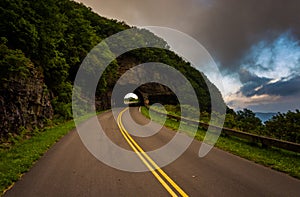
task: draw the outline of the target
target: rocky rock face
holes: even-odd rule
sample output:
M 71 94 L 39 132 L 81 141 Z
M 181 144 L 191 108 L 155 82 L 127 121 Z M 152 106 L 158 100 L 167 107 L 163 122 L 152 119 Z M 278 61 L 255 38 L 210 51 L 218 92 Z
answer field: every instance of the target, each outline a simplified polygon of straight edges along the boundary
M 53 114 L 53 110 L 50 101 L 50 96 L 46 86 L 44 84 L 44 80 L 42 72 L 34 68 L 31 68 L 29 76 L 24 77 L 18 76 L 10 76 L 7 81 L 2 82 L 0 89 L 0 132 L 1 138 L 6 137 L 11 133 L 17 133 L 23 128 L 28 129 L 39 128 L 43 127 L 45 123 L 48 119 L 52 119 Z

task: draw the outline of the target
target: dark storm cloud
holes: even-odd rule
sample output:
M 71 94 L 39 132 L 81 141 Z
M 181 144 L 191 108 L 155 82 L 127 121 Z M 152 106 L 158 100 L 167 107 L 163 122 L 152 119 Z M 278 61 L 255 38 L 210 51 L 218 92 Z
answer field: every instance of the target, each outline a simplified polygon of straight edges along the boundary
M 297 76 L 289 80 L 284 79 L 270 84 L 265 85 L 254 94 L 261 95 L 266 94 L 270 95 L 279 96 L 299 96 L 300 94 L 300 76 Z
M 262 77 L 259 77 L 245 70 L 242 70 L 239 74 L 241 82 L 242 82 L 242 86 L 239 91 L 241 93 L 245 96 L 247 97 L 251 97 L 255 95 L 262 95 L 279 96 L 283 97 L 300 96 L 300 76 L 296 76 L 290 79 L 284 78 L 276 82 L 272 83 L 270 83 L 271 79 Z
M 206 44 L 205 44 L 219 61 L 221 61 L 222 65 L 231 70 L 235 70 L 239 65 L 239 58 L 243 57 L 250 47 L 257 42 L 264 40 L 270 40 L 274 39 L 279 35 L 287 30 L 291 30 L 294 35 L 300 35 L 300 22 L 299 17 L 300 5 L 300 1 L 296 0 L 289 1 L 279 0 L 216 0 L 207 13 L 209 16 L 208 21 L 203 28 L 205 30 L 196 34 L 199 39 L 203 38 Z M 197 28 L 195 28 L 193 32 L 197 32 Z
M 78 0 L 90 6 L 99 13 L 106 16 L 123 20 L 132 25 L 159 25 L 174 28 L 187 33 L 193 36 L 207 48 L 223 69 L 235 70 L 239 65 L 239 60 L 253 44 L 263 39 L 267 39 L 271 40 L 286 30 L 290 29 L 294 35 L 300 36 L 300 22 L 299 18 L 300 8 L 300 0 L 202 0 L 142 0 L 82 0 Z
M 259 87 L 259 86 L 264 84 L 270 81 L 271 79 L 263 77 L 264 78 L 261 78 L 254 74 L 244 69 L 241 69 L 239 73 L 241 83 L 245 84 L 251 82 L 255 83 L 258 85 L 253 88 Z
M 240 80 L 243 86 L 239 89 L 245 96 L 250 97 L 256 95 L 288 96 L 295 96 L 300 95 L 300 50 L 299 42 L 292 37 L 289 32 L 286 32 L 270 43 L 263 41 L 252 47 L 242 64 L 243 69 L 239 73 Z
M 246 107 L 251 106 L 257 110 L 261 107 L 267 110 L 276 109 L 284 110 L 293 108 L 299 106 L 299 96 L 290 97 L 289 95 L 299 95 L 299 77 L 292 78 L 293 75 L 299 76 L 300 56 L 300 0 L 184 0 L 94 0 L 77 0 L 93 8 L 94 11 L 102 15 L 124 21 L 130 25 L 141 26 L 163 26 L 173 28 L 188 34 L 192 36 L 202 44 L 214 58 L 223 74 L 226 78 L 228 92 L 224 96 L 227 94 L 226 102 L 235 102 L 240 106 Z M 279 39 L 284 36 L 285 44 Z M 277 80 L 274 84 L 269 82 Z M 240 87 L 239 92 L 235 91 Z M 289 54 L 294 54 L 292 58 Z
M 254 74 L 244 69 L 241 69 L 239 73 L 240 80 L 243 85 L 240 89 L 240 92 L 244 95 L 248 97 L 250 97 L 256 94 L 257 94 L 256 88 L 259 88 L 267 84 L 271 79 L 263 77 L 262 78 L 257 76 Z

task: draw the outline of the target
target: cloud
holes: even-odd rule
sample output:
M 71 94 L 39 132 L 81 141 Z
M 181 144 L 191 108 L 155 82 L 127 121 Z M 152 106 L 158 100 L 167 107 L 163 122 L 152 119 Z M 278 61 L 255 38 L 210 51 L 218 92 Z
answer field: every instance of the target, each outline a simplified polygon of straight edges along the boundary
M 252 73 L 260 77 L 266 77 L 274 79 L 275 81 L 282 78 L 286 78 L 290 76 L 300 74 L 300 46 L 299 41 L 295 37 L 290 31 L 286 31 L 280 35 L 275 39 L 271 42 L 263 40 L 252 46 L 245 57 L 241 61 L 241 67 L 248 70 Z
M 241 92 L 240 92 L 233 94 L 226 97 L 225 96 L 225 100 L 229 107 L 231 107 L 235 109 L 239 109 L 246 108 L 250 106 L 257 106 L 265 104 L 269 104 L 272 103 L 277 102 L 282 98 L 279 96 L 273 96 L 265 94 L 260 95 L 246 96 Z
M 296 0 L 289 0 L 288 2 L 284 0 L 225 0 L 188 0 L 184 1 L 178 0 L 130 0 L 126 1 L 120 0 L 76 0 L 91 6 L 93 10 L 102 15 L 123 20 L 132 25 L 144 26 L 147 25 L 156 25 L 174 28 L 189 34 L 196 38 L 200 43 L 204 45 L 217 61 L 222 62 L 222 68 L 236 71 L 239 67 L 238 62 L 253 44 L 263 40 L 269 40 L 271 41 L 283 32 L 289 29 L 299 38 L 300 32 L 300 22 L 299 18 L 300 6 L 300 1 Z
M 244 96 L 240 91 L 239 93 L 233 94 L 229 96 L 225 97 L 225 101 L 227 102 L 228 106 L 236 110 L 240 110 L 244 108 L 249 108 L 254 111 L 259 112 L 286 112 L 289 110 L 295 109 L 299 109 L 300 106 L 299 101 L 299 97 L 287 96 L 282 97 L 280 96 L 273 96 L 265 94 L 263 95 L 248 97 Z
M 242 86 L 239 91 L 244 95 L 250 97 L 254 95 L 263 95 L 265 94 L 277 96 L 294 96 L 300 94 L 300 48 L 299 41 L 294 38 L 289 31 L 281 35 L 272 42 L 261 41 L 253 46 L 249 51 L 248 54 L 241 63 L 242 67 L 239 72 L 239 76 Z
M 256 110 L 258 105 L 261 109 L 265 108 L 270 109 L 270 105 L 275 109 L 292 106 L 299 108 L 300 106 L 299 100 L 300 94 L 300 46 L 299 41 L 295 39 L 289 31 L 287 31 L 276 38 L 273 42 L 261 41 L 253 45 L 241 62 L 241 67 L 238 73 L 241 84 L 240 90 L 226 98 L 227 103 L 231 106 L 235 108 L 251 107 Z
M 225 102 L 231 107 L 235 109 L 250 108 L 257 111 L 276 111 L 274 112 L 282 111 L 286 111 L 290 109 L 295 109 L 300 107 L 300 101 L 299 103 L 300 93 L 300 76 L 297 76 L 287 81 L 284 79 L 280 80 L 274 83 L 263 83 L 263 85 L 258 86 L 259 83 L 254 86 L 255 82 L 247 83 L 244 85 L 235 93 L 225 96 Z M 256 76 L 258 82 L 262 79 Z
M 239 91 L 244 95 L 247 96 L 252 96 L 256 94 L 256 92 L 269 82 L 271 79 L 263 77 L 259 77 L 245 69 L 241 69 L 239 73 L 239 77 L 242 84 L 243 84 Z
M 300 22 L 299 18 L 300 8 L 300 0 L 242 0 L 188 0 L 184 1 L 178 0 L 130 0 L 126 1 L 120 0 L 76 0 L 83 2 L 101 15 L 127 22 L 131 25 L 140 26 L 156 25 L 174 28 L 186 33 L 192 36 L 202 44 L 219 64 L 219 68 L 225 76 L 223 82 L 225 89 L 223 94 L 231 105 L 235 100 L 239 106 L 244 102 L 256 109 L 258 108 L 259 104 L 267 109 L 276 108 L 283 106 L 290 107 L 299 106 L 298 96 L 297 98 L 299 84 L 300 68 L 299 60 L 300 58 Z M 289 104 L 283 105 L 286 99 Z M 231 94 L 231 98 L 227 97 Z
M 284 0 L 225 0 L 188 0 L 184 1 L 178 0 L 126 0 L 76 0 L 84 3 L 100 14 L 106 16 L 124 21 L 132 25 L 141 26 L 155 25 L 175 28 L 192 36 L 202 44 L 212 55 L 215 60 L 220 63 L 220 69 L 224 71 L 235 72 L 240 69 L 240 62 L 248 52 L 253 45 L 261 41 L 266 43 L 270 43 L 280 35 L 288 30 L 299 40 L 300 36 L 300 22 L 299 18 L 300 8 L 300 0 L 289 0 L 288 2 Z
M 266 42 L 271 42 L 283 32 L 290 29 L 294 35 L 300 35 L 300 20 L 295 18 L 299 18 L 300 1 L 291 1 L 287 2 L 282 0 L 272 1 L 274 0 L 248 0 L 244 1 L 236 0 L 214 0 L 212 5 L 206 12 L 206 20 L 202 27 L 195 25 L 193 32 L 197 32 L 196 37 L 204 41 L 204 45 L 208 47 L 209 51 L 212 52 L 215 58 L 222 62 L 223 68 L 236 71 L 239 67 L 239 61 L 247 52 L 252 45 L 262 40 L 266 40 Z
M 254 111 L 259 112 L 286 112 L 289 110 L 299 109 L 300 108 L 299 101 L 299 97 L 283 97 L 273 102 L 266 103 L 262 103 L 259 105 L 253 104 L 255 105 L 248 105 L 247 107 Z M 274 107 L 275 106 L 277 107 Z
M 281 80 L 274 83 L 270 83 L 263 86 L 259 90 L 255 91 L 256 96 L 257 95 L 261 95 L 266 94 L 277 96 L 300 96 L 300 76 L 296 76 L 296 77 L 290 79 L 286 81 L 284 77 L 282 80 Z
M 239 81 L 239 77 L 237 73 L 233 73 L 231 74 L 223 75 L 222 81 L 223 85 L 223 90 L 222 94 L 224 98 L 229 95 L 235 92 L 237 92 L 239 91 L 241 86 L 242 86 L 241 82 Z

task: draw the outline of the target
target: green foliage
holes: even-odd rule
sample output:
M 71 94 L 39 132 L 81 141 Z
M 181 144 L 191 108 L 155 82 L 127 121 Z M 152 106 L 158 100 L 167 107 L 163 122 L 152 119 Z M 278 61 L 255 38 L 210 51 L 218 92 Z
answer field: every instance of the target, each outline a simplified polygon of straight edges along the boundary
M 0 81 L 1 87 L 5 80 L 7 80 L 12 76 L 19 76 L 20 78 L 25 77 L 25 78 L 30 74 L 30 70 L 33 66 L 32 61 L 31 63 L 30 59 L 26 58 L 22 51 L 18 50 L 12 50 L 7 47 L 4 38 L 1 39 L 5 42 L 1 44 L 0 45 Z
M 73 128 L 74 128 L 74 122 L 73 121 L 66 123 L 51 129 L 48 129 L 44 132 L 36 132 L 36 135 L 27 140 L 21 140 L 21 136 L 13 138 L 14 142 L 10 148 L 0 149 L 0 192 L 2 193 L 4 190 L 6 188 L 14 182 L 18 180 L 23 173 L 27 172 L 36 160 L 41 157 L 46 150 L 51 147 L 51 145 Z
M 36 69 L 33 63 L 24 54 L 21 50 L 17 49 L 13 50 L 8 48 L 6 39 L 2 37 L 0 45 L 0 110 L 1 123 L 0 128 L 0 141 L 5 140 L 9 143 L 13 143 L 15 139 L 21 138 L 29 136 L 25 131 L 34 133 L 33 128 L 36 126 L 45 125 L 43 121 L 44 117 L 51 117 L 49 116 L 43 116 L 39 114 L 32 116 L 32 113 L 37 111 L 43 113 L 40 109 L 40 105 L 43 101 L 42 96 L 46 95 L 48 94 L 41 95 L 42 91 L 40 89 L 42 84 L 39 84 L 40 81 L 35 81 L 32 79 L 38 79 L 42 78 L 40 70 Z M 48 91 L 46 85 L 42 85 L 44 93 Z M 38 87 L 36 92 L 32 87 Z M 52 110 L 49 110 L 47 115 L 51 114 Z M 38 86 L 34 86 L 36 82 Z M 24 130 L 26 129 L 31 130 L 31 131 Z M 30 125 L 27 123 L 33 123 Z
M 65 120 L 73 117 L 70 110 L 72 84 L 80 64 L 89 51 L 104 38 L 125 29 L 130 28 L 123 23 L 107 19 L 96 14 L 82 4 L 67 0 L 43 0 L 39 1 L 17 0 L 2 0 L 0 3 L 0 37 L 3 37 L 2 41 L 0 54 L 1 58 L 1 79 L 7 77 L 9 72 L 19 72 L 19 76 L 26 76 L 28 71 L 27 67 L 34 63 L 37 68 L 42 68 L 46 84 L 53 97 L 52 103 L 57 116 L 62 116 Z M 101 92 L 105 92 L 111 86 L 112 80 L 116 75 L 117 62 L 113 62 L 110 70 L 105 71 L 104 76 L 101 82 Z
M 91 49 L 103 39 L 118 32 L 130 28 L 125 23 L 107 19 L 96 14 L 82 4 L 67 0 L 43 0 L 39 1 L 19 0 L 2 0 L 0 3 L 0 37 L 6 37 L 9 48 L 16 49 L 19 53 L 24 53 L 37 68 L 42 68 L 45 78 L 45 82 L 53 98 L 52 104 L 58 106 L 53 106 L 57 115 L 62 116 L 66 119 L 70 118 L 71 114 L 69 108 L 71 101 L 71 88 L 70 84 L 73 84 L 77 71 L 81 63 Z M 220 102 L 216 102 L 224 105 L 221 95 L 217 88 L 188 63 L 173 52 L 169 51 L 170 46 L 162 39 L 145 29 L 135 29 L 143 36 L 137 36 L 140 34 L 128 35 L 128 39 L 134 39 L 133 42 L 121 42 L 125 44 L 136 43 L 143 45 L 149 44 L 166 49 L 152 48 L 147 48 L 126 53 L 124 57 L 135 57 L 140 63 L 147 62 L 161 62 L 172 66 L 183 73 L 190 81 L 195 90 L 201 104 L 201 108 L 205 111 L 210 111 L 210 99 L 207 85 L 213 88 L 212 96 L 219 98 Z M 101 98 L 111 91 L 119 75 L 119 62 L 114 60 L 104 72 L 99 82 L 97 90 L 97 95 Z M 112 53 L 109 50 L 100 54 L 109 57 Z M 19 66 L 20 70 L 27 67 Z M 3 64 L 9 60 L 5 59 Z M 0 73 L 7 73 L 4 70 Z M 12 56 L 17 56 L 17 52 Z
M 300 143 L 300 111 L 296 110 L 295 112 L 289 111 L 286 113 L 278 113 L 278 114 L 274 116 L 269 120 L 265 122 L 266 128 L 266 133 L 271 136 L 276 138 L 293 142 Z
M 117 59 L 121 60 L 124 56 L 133 58 L 136 62 L 138 64 L 149 62 L 159 62 L 173 67 L 182 73 L 194 88 L 197 97 L 200 105 L 201 111 L 211 112 L 211 98 L 216 99 L 217 104 L 216 109 L 221 109 L 226 107 L 221 94 L 214 84 L 211 83 L 204 74 L 200 72 L 179 56 L 173 52 L 169 50 L 169 46 L 164 41 L 157 38 L 153 36 L 151 32 L 149 33 L 143 33 L 148 35 L 146 42 L 151 42 L 155 43 L 154 45 L 162 48 L 144 48 L 133 50 L 124 54 Z M 182 92 L 186 91 L 186 88 L 185 84 L 175 83 L 178 81 L 174 80 L 171 75 L 167 78 L 172 80 L 171 84 Z M 189 94 L 184 94 L 186 100 L 190 101 Z M 139 40 L 136 42 L 142 42 L 146 40 Z M 209 91 L 208 87 L 210 88 L 211 92 Z
M 228 113 L 227 112 L 226 117 L 224 123 L 224 127 L 229 128 L 236 128 L 237 124 L 236 119 L 236 114 Z
M 289 111 L 286 113 L 279 113 L 274 116 L 263 125 L 260 119 L 255 116 L 255 113 L 250 110 L 245 108 L 245 109 L 235 112 L 232 110 L 228 109 L 226 114 L 224 123 L 224 127 L 238 130 L 255 134 L 292 142 L 300 143 L 300 111 L 296 110 L 295 112 Z M 205 111 L 201 111 L 200 116 L 200 122 L 209 123 L 213 125 L 220 125 L 222 122 L 210 122 L 212 116 L 214 120 L 218 120 L 221 116 L 218 112 L 213 112 L 209 113 Z M 181 115 L 180 110 L 181 109 L 179 105 L 163 105 L 167 113 L 172 115 L 179 116 Z M 198 117 L 197 113 L 193 107 L 186 105 L 180 106 L 188 111 L 194 117 Z M 161 112 L 164 112 L 162 107 L 157 106 L 153 106 L 154 109 Z M 183 116 L 189 118 L 192 116 Z
M 265 122 L 264 126 L 259 118 L 255 117 L 255 113 L 248 109 L 243 109 L 245 110 L 235 112 L 231 111 L 227 113 L 225 122 L 224 127 L 231 128 L 253 133 L 259 135 L 261 135 L 292 142 L 300 143 L 300 114 L 299 110 L 294 111 L 296 112 L 289 111 L 286 113 L 279 113 L 271 118 L 271 119 Z
M 296 164 L 300 163 L 300 154 L 280 149 L 274 148 L 270 148 L 266 149 L 244 140 L 239 139 L 234 137 L 225 137 L 221 135 L 218 140 L 215 146 L 219 148 L 255 162 L 272 168 L 279 171 L 287 173 L 295 177 L 300 178 L 300 166 Z M 165 121 L 164 123 L 159 115 L 155 115 L 155 117 L 152 117 L 154 121 L 164 125 L 174 130 L 178 129 L 179 122 L 169 118 Z M 199 129 L 194 138 L 203 142 L 206 132 L 205 130 Z M 191 129 L 188 124 L 181 128 L 184 128 L 180 131 L 186 132 L 188 134 L 190 133 Z M 145 116 L 149 118 L 149 112 L 146 107 L 142 107 L 141 111 Z M 232 115 L 232 112 L 228 113 Z
M 0 0 L 0 35 L 1 39 L 0 50 L 0 77 L 3 81 L 12 73 L 20 79 L 30 76 L 31 68 L 35 68 L 42 71 L 44 77 L 45 85 L 51 97 L 51 103 L 55 113 L 54 117 L 60 121 L 68 120 L 72 118 L 72 110 L 71 108 L 73 83 L 80 65 L 83 60 L 93 47 L 97 45 L 100 41 L 109 36 L 129 28 L 125 23 L 107 19 L 96 14 L 82 4 L 67 0 L 42 0 L 38 1 L 22 0 Z M 119 41 L 126 44 L 138 43 L 143 46 L 149 44 L 157 48 L 145 48 L 138 50 L 134 50 L 120 56 L 128 60 L 135 59 L 133 63 L 156 62 L 160 62 L 172 66 L 183 74 L 191 83 L 194 88 L 200 102 L 202 113 L 211 111 L 210 101 L 210 95 L 217 99 L 220 106 L 225 104 L 218 89 L 203 75 L 180 57 L 171 51 L 166 41 L 156 36 L 151 32 L 145 29 L 138 29 L 133 27 L 138 33 L 133 36 L 129 33 L 127 39 Z M 121 74 L 120 59 L 113 60 L 103 73 L 98 83 L 96 91 L 96 97 L 99 101 L 97 102 L 104 105 L 102 109 L 110 107 L 106 103 L 115 83 Z M 113 57 L 114 44 L 95 55 L 101 54 L 101 58 L 107 59 Z M 102 66 L 103 62 L 99 62 L 99 57 L 90 58 L 91 63 Z M 86 72 L 95 78 L 99 72 L 93 68 Z M 86 102 L 85 98 L 90 95 L 82 95 L 75 105 Z M 85 88 L 89 89 L 89 84 L 87 81 Z M 209 115 L 205 114 L 204 118 L 209 119 Z M 213 91 L 209 93 L 208 88 L 209 86 Z M 115 47 L 119 47 L 117 40 Z M 82 109 L 83 113 L 89 109 Z M 183 88 L 183 83 L 178 85 Z M 92 91 L 87 93 L 94 94 Z
M 235 119 L 237 123 L 237 128 L 242 131 L 255 132 L 255 131 L 258 127 L 262 126 L 262 123 L 260 119 L 255 116 L 255 113 L 250 110 L 245 108 L 245 109 L 238 111 L 237 110 L 237 114 L 235 118 Z
M 40 157 L 56 142 L 62 137 L 67 134 L 70 130 L 74 128 L 75 126 L 73 121 L 69 121 L 62 124 L 55 126 L 51 128 L 46 128 L 42 133 L 42 130 L 34 129 L 34 135 L 30 134 L 30 138 L 25 138 L 21 136 L 27 136 L 28 131 L 23 128 L 20 128 L 22 135 L 20 136 L 15 136 L 11 138 L 12 143 L 1 144 L 0 149 L 0 194 L 2 194 L 5 189 L 18 180 L 23 173 L 27 172 Z M 93 116 L 95 114 L 88 114 L 82 117 L 77 121 L 81 122 Z

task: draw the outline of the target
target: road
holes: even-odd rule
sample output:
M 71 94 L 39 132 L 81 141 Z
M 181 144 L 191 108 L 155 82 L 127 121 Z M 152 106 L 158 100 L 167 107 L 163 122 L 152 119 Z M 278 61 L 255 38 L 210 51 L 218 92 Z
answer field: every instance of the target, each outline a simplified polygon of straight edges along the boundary
M 99 161 L 94 157 L 90 153 L 82 143 L 77 131 L 73 130 L 52 147 L 32 168 L 29 172 L 24 175 L 10 190 L 6 192 L 5 196 L 26 196 L 30 197 L 37 196 L 170 196 L 170 193 L 152 172 L 129 172 L 115 169 Z M 194 140 L 188 149 L 177 159 L 172 163 L 160 169 L 181 189 L 184 193 L 178 192 L 158 171 L 154 171 L 162 178 L 177 195 L 184 194 L 191 196 L 290 196 L 300 196 L 300 181 L 287 175 L 262 166 L 215 148 L 204 158 L 199 158 L 198 153 L 201 142 Z M 97 116 L 100 122 L 107 135 L 115 144 L 128 150 L 133 150 L 120 131 L 118 124 L 114 119 L 111 110 Z M 163 127 L 161 131 L 152 136 L 143 138 L 132 136 L 133 140 L 145 151 L 153 150 L 164 145 L 174 137 L 175 132 Z M 150 121 L 138 112 L 138 108 L 130 108 L 130 110 L 125 111 L 120 120 L 125 130 L 134 129 L 132 125 L 129 121 L 129 113 L 137 123 L 145 124 Z M 89 120 L 84 124 L 89 124 Z

